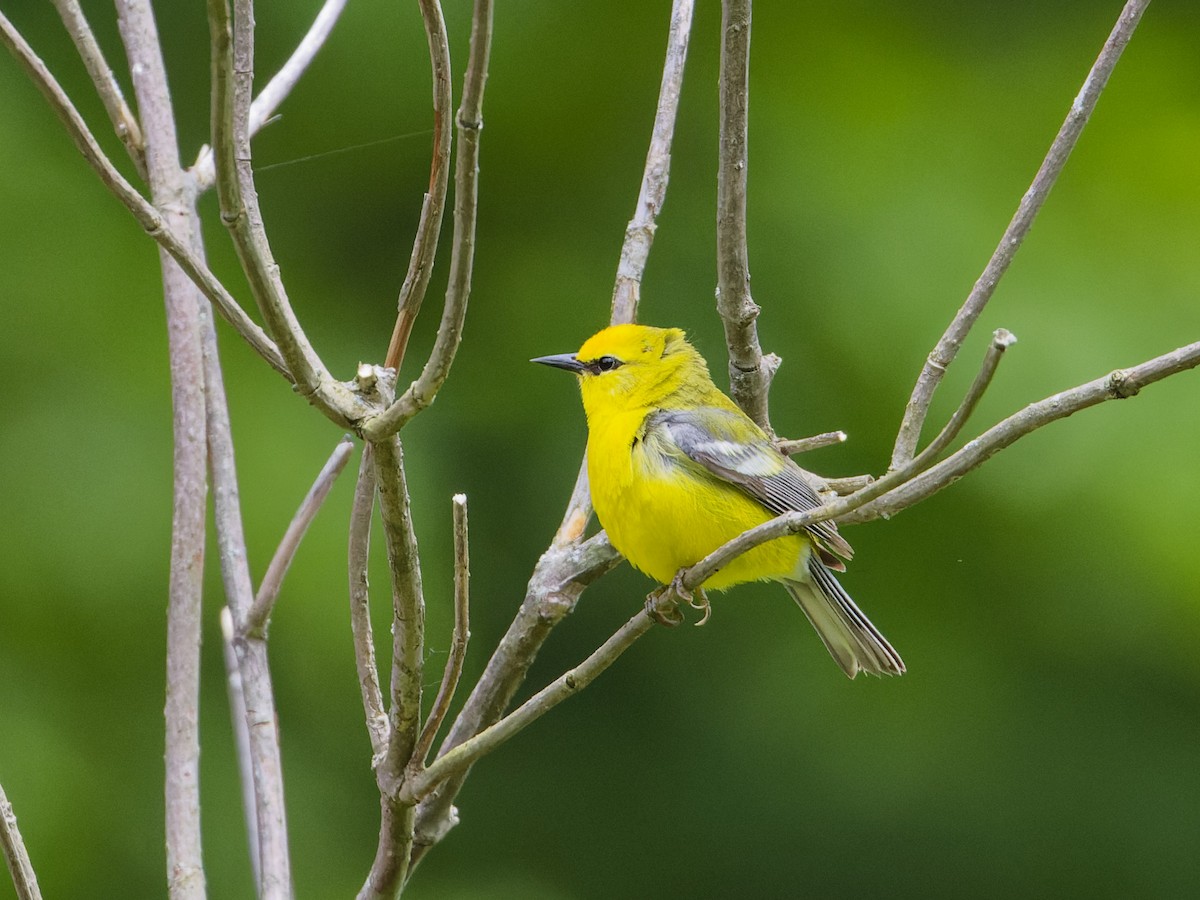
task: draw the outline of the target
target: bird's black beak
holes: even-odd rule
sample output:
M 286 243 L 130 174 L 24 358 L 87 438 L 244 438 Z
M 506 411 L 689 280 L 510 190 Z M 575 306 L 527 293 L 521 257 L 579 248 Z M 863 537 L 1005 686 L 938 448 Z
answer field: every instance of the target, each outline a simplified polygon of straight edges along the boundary
M 582 371 L 586 367 L 576 358 L 575 354 L 567 353 L 535 358 L 529 361 L 578 373 Z

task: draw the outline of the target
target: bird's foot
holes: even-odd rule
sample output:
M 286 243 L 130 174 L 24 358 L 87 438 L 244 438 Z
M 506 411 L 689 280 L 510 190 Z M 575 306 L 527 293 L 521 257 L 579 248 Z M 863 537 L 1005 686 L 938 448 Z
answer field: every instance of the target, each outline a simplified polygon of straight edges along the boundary
M 645 609 L 648 615 L 658 624 L 668 627 L 674 627 L 683 623 L 684 619 L 678 605 L 678 598 L 673 584 L 660 587 L 647 595 L 645 602 Z
M 711 607 L 705 592 L 698 588 L 694 590 L 687 588 L 682 582 L 682 571 L 673 578 L 670 584 L 657 589 L 647 596 L 645 608 L 648 614 L 658 623 L 670 627 L 677 626 L 684 621 L 683 616 L 678 607 L 679 601 L 683 601 L 693 608 L 702 611 L 703 615 L 696 625 L 704 625 L 711 615 Z

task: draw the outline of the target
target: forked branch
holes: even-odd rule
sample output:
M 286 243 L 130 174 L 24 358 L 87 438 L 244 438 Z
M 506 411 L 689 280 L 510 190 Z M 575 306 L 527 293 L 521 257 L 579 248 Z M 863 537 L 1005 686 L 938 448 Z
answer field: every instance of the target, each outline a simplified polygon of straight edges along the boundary
M 1128 0 L 1049 149 L 1030 187 L 1025 194 L 991 258 L 966 300 L 925 362 L 907 405 L 894 447 L 890 469 L 903 467 L 914 455 L 933 395 L 966 337 L 995 291 L 1067 161 L 1096 105 L 1112 71 L 1133 34 L 1149 0 Z
M 479 144 L 483 126 L 482 106 L 488 69 L 492 31 L 492 0 L 474 0 L 471 36 L 461 104 L 457 114 L 458 148 L 455 170 L 455 204 L 449 278 L 442 315 L 433 349 L 418 378 L 381 414 L 364 423 L 361 432 L 369 441 L 377 442 L 395 432 L 432 403 L 448 376 L 460 343 L 471 286 L 478 204 Z

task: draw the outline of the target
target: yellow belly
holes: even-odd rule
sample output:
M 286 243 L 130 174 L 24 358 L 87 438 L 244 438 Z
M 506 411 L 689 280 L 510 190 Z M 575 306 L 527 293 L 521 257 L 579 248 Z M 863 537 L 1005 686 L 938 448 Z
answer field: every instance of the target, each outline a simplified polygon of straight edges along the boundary
M 637 568 L 662 583 L 669 583 L 681 568 L 687 567 L 746 530 L 774 518 L 770 512 L 734 486 L 672 466 L 663 468 L 647 464 L 636 452 L 604 453 L 592 441 L 589 446 L 589 474 L 594 508 L 613 545 Z M 784 578 L 800 571 L 811 549 L 807 538 L 798 535 L 779 538 L 738 557 L 704 583 L 706 588 L 722 589 L 745 581 Z

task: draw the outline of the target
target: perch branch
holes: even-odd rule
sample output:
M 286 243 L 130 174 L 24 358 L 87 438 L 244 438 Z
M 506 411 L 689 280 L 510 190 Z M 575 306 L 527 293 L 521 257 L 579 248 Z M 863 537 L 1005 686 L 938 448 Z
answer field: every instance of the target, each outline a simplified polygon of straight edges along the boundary
M 222 581 L 234 628 L 233 646 L 241 682 L 241 705 L 232 705 L 231 714 L 242 717 L 247 737 L 248 756 L 238 758 L 242 777 L 249 771 L 250 781 L 241 783 L 245 799 L 248 787 L 253 806 L 244 810 L 247 821 L 254 820 L 248 836 L 257 842 L 250 855 L 257 863 L 257 882 L 260 898 L 290 898 L 292 889 L 280 747 L 266 641 L 256 636 L 247 636 L 245 623 L 254 601 L 242 519 L 231 426 L 216 337 L 211 317 L 206 317 L 203 340 L 209 462 L 214 494 L 214 518 Z
M 449 177 L 449 166 L 452 138 L 450 110 L 452 105 L 451 70 L 449 47 L 441 6 L 439 0 L 419 0 L 420 7 L 428 42 L 432 75 L 434 131 L 429 190 L 424 196 L 408 269 L 399 293 L 397 318 L 383 366 L 399 371 L 404 357 L 411 331 L 426 293 L 433 267 L 445 208 Z
M 819 521 L 837 520 L 903 483 L 933 463 L 937 457 L 957 436 L 989 385 L 1006 349 L 1015 342 L 1015 337 L 1004 329 L 997 329 L 986 353 L 981 369 L 954 414 L 934 440 L 919 454 L 900 469 L 893 470 L 854 493 L 804 513 L 787 513 L 754 528 L 733 539 L 685 571 L 681 580 L 683 587 L 690 590 L 697 589 L 732 559 L 772 539 L 788 534 L 793 534 Z
M 465 494 L 456 494 L 453 498 L 454 556 L 454 624 L 452 642 L 439 691 L 417 742 L 410 765 L 415 771 L 423 767 L 436 735 L 447 715 L 462 673 L 469 637 L 469 562 L 467 504 Z
M 0 786 L 0 846 L 13 882 L 18 900 L 41 900 L 42 896 L 32 864 L 17 824 L 17 818 L 2 786 Z
M 291 375 L 277 347 L 259 326 L 251 320 L 237 302 L 207 267 L 200 255 L 173 231 L 162 214 L 152 205 L 123 177 L 104 153 L 67 95 L 45 66 L 4 15 L 0 11 L 0 39 L 20 62 L 64 125 L 76 146 L 107 188 L 124 204 L 141 226 L 175 261 L 232 326 L 265 361 L 291 382 Z
M 323 504 L 337 477 L 345 467 L 353 450 L 353 442 L 346 436 L 338 444 L 316 478 L 290 523 L 270 563 L 251 606 L 245 617 L 243 629 L 247 635 L 263 636 L 285 575 L 306 532 Z
M 492 30 L 492 0 L 475 0 L 469 49 L 461 104 L 456 117 L 459 146 L 455 170 L 455 203 L 449 279 L 442 316 L 433 348 L 420 375 L 386 411 L 364 423 L 361 434 L 375 443 L 396 431 L 432 403 L 447 378 L 460 342 L 471 287 L 478 202 L 479 148 L 480 134 L 483 127 L 482 104 L 488 68 Z
M 730 392 L 733 399 L 759 425 L 770 433 L 768 406 L 768 389 L 781 360 L 773 354 L 762 354 L 755 321 L 761 310 L 751 296 L 746 224 L 748 143 L 749 66 L 752 0 L 723 0 L 719 87 L 719 163 L 717 181 L 717 308 L 723 325 L 729 357 Z
M 1050 147 L 1030 187 L 1025 194 L 991 258 L 966 300 L 925 362 L 907 405 L 894 447 L 890 467 L 895 470 L 905 465 L 914 455 L 933 395 L 972 327 L 995 291 L 1067 161 L 1097 103 L 1118 60 L 1133 34 L 1149 0 L 1128 0 Z
M 652 133 L 634 215 L 627 226 L 619 260 L 613 295 L 610 320 L 612 324 L 635 322 L 640 298 L 640 286 L 654 237 L 657 217 L 664 203 L 668 184 L 672 142 L 687 54 L 694 7 L 694 0 L 673 0 L 665 59 Z
M 375 655 L 373 632 L 370 617 L 368 567 L 371 525 L 376 484 L 371 446 L 365 445 L 363 452 L 350 518 L 349 549 L 350 611 L 356 666 L 362 697 L 366 724 L 372 747 L 372 768 L 376 769 L 383 760 L 387 747 L 390 727 L 384 705 Z
M 125 147 L 139 174 L 145 179 L 146 174 L 143 136 L 136 118 L 128 106 L 112 69 L 107 62 L 91 28 L 77 0 L 52 0 L 78 52 L 104 106 L 117 136 Z
M 252 102 L 249 115 L 249 131 L 252 138 L 264 126 L 291 92 L 312 63 L 330 35 L 345 7 L 347 0 L 326 0 L 309 30 L 286 62 Z M 215 177 L 215 167 L 211 147 L 205 146 L 201 151 L 191 169 L 198 191 L 203 192 L 213 185 Z

